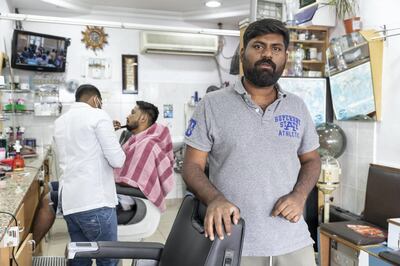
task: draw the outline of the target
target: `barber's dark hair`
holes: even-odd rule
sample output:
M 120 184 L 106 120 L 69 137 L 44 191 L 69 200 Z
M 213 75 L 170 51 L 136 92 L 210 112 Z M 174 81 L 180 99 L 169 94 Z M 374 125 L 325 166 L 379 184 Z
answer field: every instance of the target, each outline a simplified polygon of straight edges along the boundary
M 158 108 L 154 105 L 150 103 L 143 101 L 136 101 L 136 104 L 142 112 L 147 114 L 149 116 L 150 120 L 150 125 L 154 124 L 158 118 L 159 112 Z
M 250 40 L 254 38 L 262 35 L 274 33 L 282 35 L 284 40 L 285 50 L 287 50 L 289 43 L 290 39 L 289 38 L 289 32 L 285 25 L 281 21 L 274 19 L 266 18 L 268 19 L 264 19 L 256 21 L 252 23 L 247 27 L 243 36 L 243 40 L 244 48 L 245 49 Z
M 101 95 L 99 90 L 94 86 L 89 84 L 83 84 L 78 87 L 75 93 L 75 101 L 78 102 L 82 101 L 83 98 L 94 96 L 98 96 L 101 100 Z

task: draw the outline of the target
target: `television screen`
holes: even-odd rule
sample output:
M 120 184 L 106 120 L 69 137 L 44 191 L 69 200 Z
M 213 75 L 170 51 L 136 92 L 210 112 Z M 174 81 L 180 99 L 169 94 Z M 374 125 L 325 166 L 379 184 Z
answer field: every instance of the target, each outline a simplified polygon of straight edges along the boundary
M 305 7 L 309 5 L 317 2 L 317 0 L 299 0 L 299 7 L 301 8 Z
M 67 48 L 69 40 L 65 38 L 38 33 L 18 30 L 15 30 L 13 35 L 12 54 L 12 67 L 14 68 L 39 71 L 60 72 L 64 72 L 66 60 Z

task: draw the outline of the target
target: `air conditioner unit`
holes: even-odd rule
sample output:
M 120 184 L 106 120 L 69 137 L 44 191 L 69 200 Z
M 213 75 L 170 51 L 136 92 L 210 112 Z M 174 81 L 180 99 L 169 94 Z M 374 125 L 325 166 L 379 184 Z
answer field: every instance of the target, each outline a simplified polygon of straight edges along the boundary
M 213 56 L 217 54 L 218 48 L 218 36 L 214 35 L 195 34 L 185 33 L 164 32 L 142 31 L 140 34 L 140 44 L 141 52 L 150 53 L 175 54 L 184 55 L 192 55 Z

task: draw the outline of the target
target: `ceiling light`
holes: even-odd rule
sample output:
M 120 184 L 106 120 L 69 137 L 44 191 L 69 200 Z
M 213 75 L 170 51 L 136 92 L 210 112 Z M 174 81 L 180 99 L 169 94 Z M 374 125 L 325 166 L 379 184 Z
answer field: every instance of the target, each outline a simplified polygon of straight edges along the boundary
M 206 6 L 211 8 L 215 8 L 221 6 L 221 2 L 217 1 L 209 1 L 205 3 Z

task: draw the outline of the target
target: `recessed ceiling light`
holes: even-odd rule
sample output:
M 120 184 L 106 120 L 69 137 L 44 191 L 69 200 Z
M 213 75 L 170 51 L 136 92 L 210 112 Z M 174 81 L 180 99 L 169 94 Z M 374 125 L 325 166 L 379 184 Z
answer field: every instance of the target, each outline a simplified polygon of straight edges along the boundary
M 221 6 L 221 2 L 217 1 L 208 1 L 204 4 L 208 7 L 213 8 Z

